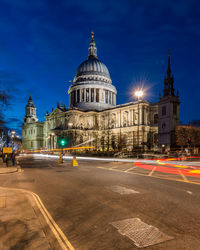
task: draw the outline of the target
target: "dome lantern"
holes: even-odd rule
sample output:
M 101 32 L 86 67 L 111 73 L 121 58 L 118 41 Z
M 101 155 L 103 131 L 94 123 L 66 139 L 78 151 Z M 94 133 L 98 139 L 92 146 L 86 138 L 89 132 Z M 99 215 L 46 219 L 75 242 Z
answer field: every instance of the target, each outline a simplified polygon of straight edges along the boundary
M 89 48 L 88 47 L 89 52 L 88 59 L 91 58 L 98 58 L 97 55 L 97 50 L 96 45 L 94 39 L 94 33 L 92 30 L 91 35 L 91 40 Z

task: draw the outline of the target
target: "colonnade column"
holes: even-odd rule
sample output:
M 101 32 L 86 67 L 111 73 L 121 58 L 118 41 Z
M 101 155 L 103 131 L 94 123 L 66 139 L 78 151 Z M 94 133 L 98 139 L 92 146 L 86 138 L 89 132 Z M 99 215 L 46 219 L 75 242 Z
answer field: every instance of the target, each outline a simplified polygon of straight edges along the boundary
M 86 102 L 86 88 L 84 88 L 84 102 Z
M 96 102 L 96 88 L 94 88 L 94 102 Z

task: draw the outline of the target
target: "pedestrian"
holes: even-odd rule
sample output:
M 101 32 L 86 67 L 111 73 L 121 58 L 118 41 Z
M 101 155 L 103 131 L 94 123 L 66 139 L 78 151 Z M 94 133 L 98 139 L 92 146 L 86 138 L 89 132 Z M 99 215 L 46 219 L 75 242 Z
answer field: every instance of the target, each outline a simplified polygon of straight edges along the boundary
M 8 156 L 9 155 L 5 154 L 5 159 L 6 165 L 8 168 Z
M 15 166 L 16 162 L 15 153 L 14 151 L 11 155 L 11 157 L 12 165 Z

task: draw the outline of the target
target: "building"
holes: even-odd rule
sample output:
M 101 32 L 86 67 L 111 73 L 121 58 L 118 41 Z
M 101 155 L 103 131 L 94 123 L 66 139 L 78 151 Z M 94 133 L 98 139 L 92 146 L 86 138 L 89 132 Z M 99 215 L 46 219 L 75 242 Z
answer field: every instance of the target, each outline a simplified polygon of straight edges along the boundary
M 164 79 L 164 86 L 163 95 L 159 96 L 159 100 L 158 107 L 159 105 L 158 114 L 158 118 L 159 122 L 158 127 L 158 131 L 159 135 L 158 136 L 159 146 L 164 148 L 167 149 L 175 148 L 176 146 L 176 141 L 175 130 L 177 125 L 179 125 L 179 107 L 180 103 L 179 98 L 179 93 L 175 94 L 174 85 L 174 78 L 171 72 L 170 59 L 170 55 L 168 55 L 168 64 L 167 75 Z
M 42 148 L 53 149 L 59 148 L 59 138 L 66 138 L 68 142 L 68 146 L 82 146 L 87 145 L 94 146 L 96 150 L 100 151 L 121 150 L 126 150 L 131 151 L 139 147 L 156 149 L 158 145 L 158 130 L 159 130 L 159 137 L 164 144 L 165 136 L 165 131 L 159 129 L 158 124 L 162 126 L 164 121 L 167 127 L 172 120 L 168 120 L 167 116 L 160 115 L 160 109 L 165 106 L 167 110 L 173 106 L 172 101 L 178 105 L 179 103 L 173 94 L 171 82 L 166 77 L 164 95 L 157 103 L 150 103 L 145 100 L 140 100 L 119 105 L 116 105 L 117 90 L 113 84 L 108 70 L 105 64 L 98 59 L 96 45 L 94 39 L 94 34 L 92 33 L 88 57 L 77 69 L 73 82 L 69 88 L 68 92 L 69 96 L 69 106 L 67 109 L 64 105 L 57 103 L 57 107 L 50 113 L 46 112 L 45 122 L 38 122 L 36 115 L 36 108 L 33 103 L 31 96 L 26 107 L 26 113 L 22 129 L 22 140 L 24 149 L 30 150 L 34 150 Z M 167 84 L 171 84 L 170 88 L 172 92 L 167 92 Z

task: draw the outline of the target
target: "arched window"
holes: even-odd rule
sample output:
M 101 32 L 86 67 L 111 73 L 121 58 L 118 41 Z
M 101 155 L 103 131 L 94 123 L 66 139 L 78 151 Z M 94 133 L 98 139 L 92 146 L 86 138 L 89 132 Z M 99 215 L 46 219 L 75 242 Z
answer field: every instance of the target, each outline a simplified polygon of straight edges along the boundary
M 81 145 L 83 142 L 83 136 L 81 134 L 79 142 Z
M 154 124 L 158 124 L 158 114 L 155 114 L 154 117 Z
M 123 114 L 123 125 L 124 127 L 128 126 L 128 113 L 126 110 Z
M 116 114 L 114 113 L 112 113 L 111 120 L 111 128 L 115 128 L 116 126 Z
M 101 137 L 101 145 L 103 152 L 104 150 L 105 142 L 104 137 Z
M 157 145 L 158 143 L 158 134 L 156 133 L 155 132 L 153 137 L 154 139 L 154 144 Z
M 111 145 L 114 151 L 116 148 L 116 138 L 113 134 L 111 140 Z

